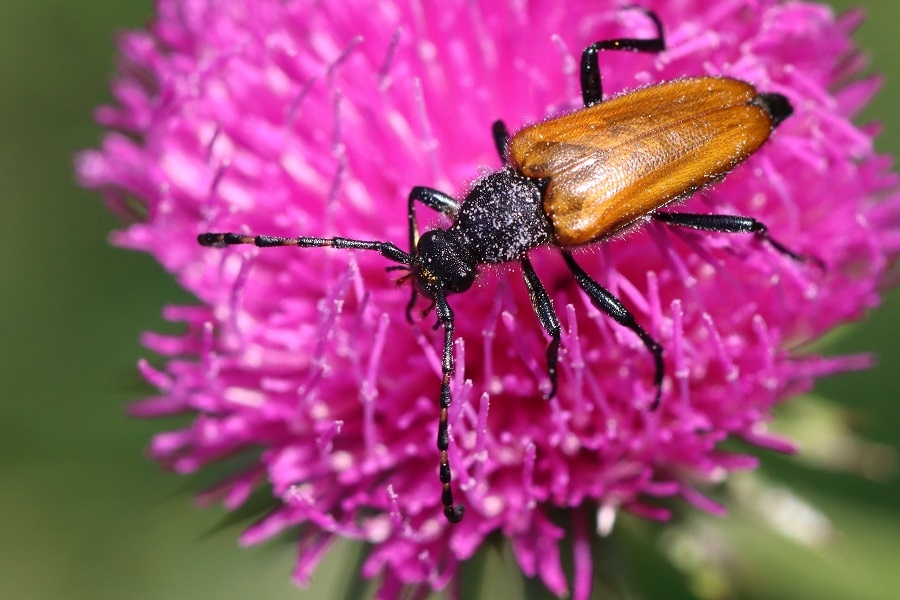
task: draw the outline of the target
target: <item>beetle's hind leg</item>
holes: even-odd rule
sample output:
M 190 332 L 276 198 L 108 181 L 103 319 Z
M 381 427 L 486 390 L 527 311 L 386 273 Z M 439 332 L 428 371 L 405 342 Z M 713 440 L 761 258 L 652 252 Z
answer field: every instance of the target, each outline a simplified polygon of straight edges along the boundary
M 618 323 L 626 327 L 635 333 L 653 355 L 655 366 L 654 384 L 656 389 L 655 396 L 650 408 L 655 411 L 660 401 L 662 383 L 664 376 L 663 347 L 638 324 L 631 313 L 620 300 L 594 280 L 575 262 L 570 252 L 563 251 L 563 257 L 569 268 L 575 277 L 578 284 L 588 296 L 594 306 L 608 315 Z
M 653 22 L 657 31 L 657 37 L 649 39 L 640 39 L 622 38 L 595 42 L 586 48 L 582 53 L 581 66 L 581 86 L 584 105 L 588 107 L 602 102 L 602 85 L 598 59 L 599 50 L 613 50 L 658 53 L 665 49 L 665 44 L 662 23 L 656 14 L 648 10 L 637 7 L 631 9 L 643 11 Z
M 814 264 L 823 269 L 825 264 L 819 259 L 815 257 L 798 253 L 772 238 L 766 225 L 754 218 L 731 215 L 658 212 L 651 215 L 654 220 L 670 225 L 690 228 L 699 230 L 726 233 L 753 233 L 766 242 L 779 252 L 799 262 L 805 262 Z
M 521 264 L 530 298 L 536 314 L 542 326 L 551 337 L 546 352 L 547 372 L 550 383 L 550 389 L 544 397 L 549 400 L 555 396 L 557 389 L 557 374 L 558 352 L 560 344 L 561 332 L 559 321 L 551 300 L 528 259 L 524 258 Z

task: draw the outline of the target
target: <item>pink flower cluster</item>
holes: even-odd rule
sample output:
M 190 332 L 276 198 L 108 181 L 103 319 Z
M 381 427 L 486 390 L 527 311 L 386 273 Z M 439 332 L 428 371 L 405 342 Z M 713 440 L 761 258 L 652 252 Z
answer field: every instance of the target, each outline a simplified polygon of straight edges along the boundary
M 660 409 L 652 413 L 652 360 L 639 339 L 590 306 L 553 250 L 539 250 L 531 257 L 559 312 L 563 330 L 559 393 L 553 401 L 543 401 L 545 340 L 517 268 L 486 271 L 473 291 L 450 299 L 457 316 L 450 455 L 457 498 L 468 507 L 463 523 L 450 527 L 441 514 L 435 438 L 441 333 L 432 331 L 433 317 L 405 322 L 409 287 L 398 288 L 377 253 L 308 249 L 200 248 L 195 237 L 205 231 L 349 237 L 406 244 L 406 198 L 412 186 L 426 185 L 460 196 L 479 174 L 499 166 L 489 129 L 497 117 L 516 128 L 579 105 L 578 61 L 582 47 L 604 38 L 653 36 L 653 25 L 638 11 L 619 10 L 623 2 L 584 0 L 402 2 L 398 0 L 275 1 L 157 0 L 157 17 L 147 30 L 122 35 L 120 72 L 113 85 L 115 104 L 96 111 L 107 132 L 99 149 L 81 153 L 76 163 L 81 185 L 97 190 L 129 224 L 112 238 L 118 246 L 150 253 L 200 300 L 197 306 L 168 307 L 165 316 L 186 326 L 182 335 L 144 334 L 146 348 L 166 358 L 161 369 L 142 361 L 140 369 L 160 394 L 133 406 L 138 416 L 196 415 L 189 427 L 157 435 L 149 453 L 181 474 L 234 455 L 252 456 L 251 465 L 206 494 L 236 508 L 259 486 L 270 487 L 280 504 L 242 535 L 248 545 L 303 524 L 295 578 L 303 583 L 334 540 L 345 536 L 374 544 L 361 574 L 381 577 L 380 597 L 395 598 L 407 587 L 442 589 L 493 531 L 508 537 L 522 570 L 562 596 L 570 587 L 559 558 L 565 525 L 549 512 L 571 519 L 575 598 L 588 598 L 592 576 L 590 536 L 608 531 L 618 510 L 666 520 L 672 495 L 716 514 L 724 509 L 701 493 L 702 486 L 757 463 L 753 457 L 720 449 L 728 437 L 788 452 L 791 444 L 765 432 L 775 405 L 811 388 L 816 377 L 866 364 L 864 358 L 805 355 L 802 345 L 877 305 L 887 269 L 900 252 L 900 197 L 889 159 L 873 153 L 875 126 L 859 127 L 850 121 L 879 87 L 877 78 L 857 78 L 865 64 L 848 37 L 861 18 L 808 2 L 663 0 L 645 2 L 666 27 L 667 51 L 660 56 L 605 52 L 600 57 L 606 94 L 683 76 L 726 75 L 787 96 L 796 110 L 761 151 L 716 186 L 689 199 L 683 210 L 754 216 L 768 225 L 776 238 L 825 262 L 825 270 L 793 261 L 750 236 L 701 234 L 655 225 L 580 253 L 582 265 L 621 298 L 665 349 L 667 375 Z M 421 209 L 424 228 L 441 222 Z

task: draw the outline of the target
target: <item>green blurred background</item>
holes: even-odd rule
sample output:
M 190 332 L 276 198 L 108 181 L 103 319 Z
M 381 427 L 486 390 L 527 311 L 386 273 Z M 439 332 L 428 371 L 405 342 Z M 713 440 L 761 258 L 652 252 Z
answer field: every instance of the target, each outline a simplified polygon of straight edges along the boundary
M 0 597 L 7 599 L 329 598 L 354 558 L 351 547 L 341 548 L 316 574 L 313 586 L 300 592 L 288 582 L 295 551 L 288 543 L 241 550 L 236 543 L 239 528 L 216 529 L 224 514 L 219 508 L 197 510 L 191 502 L 191 481 L 165 473 L 143 457 L 144 447 L 162 424 L 125 418 L 124 406 L 142 392 L 134 362 L 146 353 L 138 344 L 139 331 L 167 329 L 159 314 L 164 304 L 190 300 L 147 256 L 112 249 L 105 240 L 116 224 L 95 195 L 74 186 L 71 165 L 75 150 L 96 145 L 101 131 L 92 123 L 92 108 L 108 100 L 108 80 L 113 72 L 115 32 L 143 25 L 152 13 L 152 1 L 2 0 L 0 9 L 0 216 L 5 239 L 0 259 L 0 560 Z M 738 546 L 735 598 L 900 598 L 900 486 L 896 477 L 880 483 L 853 475 L 812 470 L 793 460 L 766 454 L 764 475 L 771 481 L 785 482 L 828 516 L 840 535 L 818 551 L 758 526 L 760 518 L 738 504 L 729 520 L 704 520 Z M 873 372 L 838 376 L 822 383 L 816 391 L 853 411 L 859 432 L 868 439 L 898 449 L 900 337 L 900 295 L 894 293 L 867 321 L 841 334 L 828 352 L 875 351 L 881 363 Z M 634 589 L 646 598 L 693 598 L 698 589 L 713 597 L 722 584 L 714 575 L 691 575 L 672 566 L 664 555 L 691 535 L 657 538 L 642 524 L 626 519 L 619 536 L 629 550 L 616 563 L 642 580 Z M 896 107 L 900 92 L 900 2 L 867 0 L 869 18 L 856 37 L 871 56 L 873 69 L 888 75 L 883 91 L 862 119 L 883 121 L 886 133 L 877 141 L 879 150 L 900 155 L 900 121 Z M 490 573 L 487 580 L 503 586 L 512 575 Z M 843 0 L 833 3 L 840 11 L 854 4 Z M 819 423 L 800 414 L 794 423 Z

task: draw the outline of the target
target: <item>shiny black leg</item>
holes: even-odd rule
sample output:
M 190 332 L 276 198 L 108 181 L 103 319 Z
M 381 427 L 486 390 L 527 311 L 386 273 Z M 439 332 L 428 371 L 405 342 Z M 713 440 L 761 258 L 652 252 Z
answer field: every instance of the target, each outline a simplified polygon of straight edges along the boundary
M 415 254 L 419 234 L 415 211 L 415 202 L 419 202 L 432 209 L 453 219 L 460 208 L 460 204 L 452 197 L 438 190 L 426 187 L 416 186 L 411 190 L 408 200 L 408 213 L 410 248 L 410 252 Z
M 411 191 L 408 198 L 408 216 L 410 253 L 415 255 L 419 234 L 415 209 L 415 202 L 419 202 L 432 209 L 451 218 L 455 217 L 460 207 L 459 203 L 452 197 L 438 190 L 421 186 L 416 186 Z M 412 311 L 415 305 L 418 294 L 416 287 L 412 286 L 411 298 L 407 305 L 405 313 L 408 322 L 412 323 Z
M 643 11 L 653 22 L 657 30 L 657 37 L 650 39 L 635 39 L 625 38 L 600 41 L 590 45 L 582 52 L 581 67 L 581 86 L 584 105 L 589 107 L 602 101 L 602 86 L 598 58 L 599 50 L 614 50 L 658 53 L 663 51 L 665 47 L 663 28 L 661 22 L 656 14 L 650 11 L 636 7 L 631 9 Z
M 564 259 L 576 279 L 577 283 L 588 296 L 594 306 L 608 315 L 618 323 L 626 327 L 635 333 L 653 355 L 655 366 L 654 384 L 656 388 L 656 393 L 650 409 L 655 411 L 659 404 L 661 396 L 661 388 L 664 375 L 663 347 L 653 338 L 637 323 L 629 310 L 611 293 L 590 277 L 574 260 L 570 252 L 563 252 Z
M 748 217 L 731 215 L 658 212 L 651 215 L 654 220 L 670 225 L 690 228 L 700 230 L 727 233 L 752 233 L 769 244 L 777 251 L 797 261 L 804 262 L 810 262 L 824 269 L 824 265 L 820 259 L 794 252 L 784 245 L 772 238 L 766 225 L 755 219 Z
M 508 166 L 509 163 L 507 158 L 506 151 L 510 136 L 508 129 L 504 122 L 501 120 L 496 120 L 492 126 L 492 134 L 497 151 L 504 166 Z
M 454 370 L 454 362 L 452 350 L 454 327 L 454 316 L 444 296 L 435 296 L 435 305 L 438 321 L 444 330 L 444 341 L 442 357 L 442 380 L 439 400 L 440 412 L 437 440 L 437 445 L 440 455 L 439 477 L 443 487 L 442 492 L 442 501 L 445 516 L 450 523 L 460 523 L 466 509 L 462 504 L 454 505 L 451 485 L 452 477 L 448 456 L 449 442 L 448 419 L 451 402 L 450 380 Z
M 524 258 L 521 262 L 526 284 L 534 310 L 543 328 L 552 337 L 548 345 L 546 351 L 547 373 L 550 381 L 551 387 L 545 398 L 549 399 L 555 396 L 557 389 L 557 374 L 558 352 L 560 344 L 561 332 L 559 321 L 551 300 L 528 259 Z

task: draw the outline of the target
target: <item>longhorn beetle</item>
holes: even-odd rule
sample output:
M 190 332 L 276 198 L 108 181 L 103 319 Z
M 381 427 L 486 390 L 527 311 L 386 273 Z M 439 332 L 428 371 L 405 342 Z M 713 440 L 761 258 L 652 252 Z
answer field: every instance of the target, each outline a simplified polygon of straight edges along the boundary
M 318 247 L 376 251 L 405 270 L 414 283 L 407 319 L 419 293 L 431 302 L 444 333 L 437 441 L 443 512 L 452 524 L 463 519 L 464 505 L 454 505 L 449 460 L 448 410 L 451 403 L 450 380 L 453 369 L 454 314 L 446 298 L 470 289 L 481 265 L 519 262 L 538 321 L 550 338 L 545 354 L 550 387 L 547 398 L 554 396 L 557 386 L 557 362 L 561 328 L 552 302 L 528 259 L 528 252 L 544 245 L 557 246 L 576 281 L 594 306 L 637 335 L 649 351 L 655 363 L 653 411 L 659 403 L 664 375 L 663 347 L 637 323 L 628 308 L 580 267 L 571 254 L 574 247 L 598 242 L 648 219 L 675 226 L 715 232 L 755 234 L 779 252 L 797 260 L 808 260 L 771 238 L 765 225 L 752 218 L 732 215 L 661 212 L 661 208 L 715 182 L 753 154 L 793 111 L 788 99 L 778 93 L 760 93 L 749 83 L 718 76 L 682 79 L 643 88 L 603 101 L 598 55 L 601 50 L 659 53 L 665 49 L 663 27 L 656 14 L 640 9 L 655 24 L 656 36 L 649 39 L 614 39 L 593 43 L 581 53 L 580 80 L 584 108 L 525 127 L 511 137 L 503 121 L 495 121 L 491 133 L 504 167 L 479 179 L 462 202 L 432 188 L 414 187 L 408 196 L 409 253 L 390 242 L 300 236 L 291 238 L 231 233 L 203 233 L 197 238 L 203 246 L 236 245 Z M 419 236 L 415 212 L 417 201 L 453 220 L 449 227 L 429 230 Z

